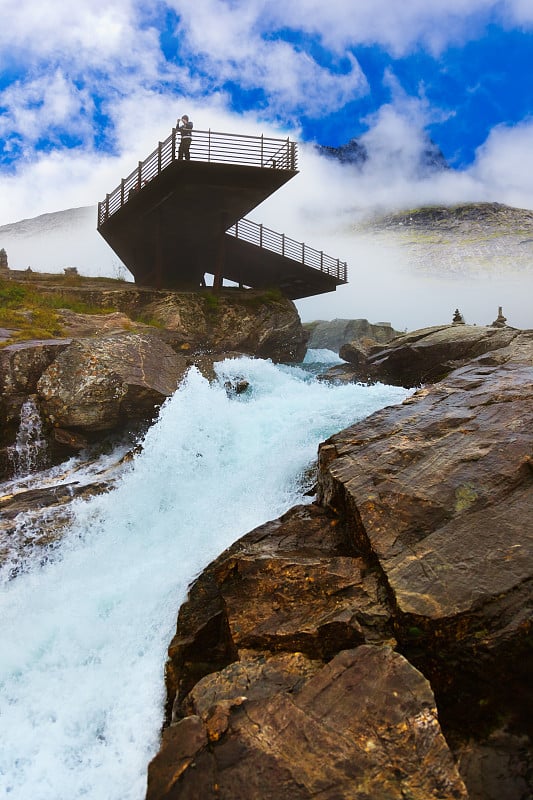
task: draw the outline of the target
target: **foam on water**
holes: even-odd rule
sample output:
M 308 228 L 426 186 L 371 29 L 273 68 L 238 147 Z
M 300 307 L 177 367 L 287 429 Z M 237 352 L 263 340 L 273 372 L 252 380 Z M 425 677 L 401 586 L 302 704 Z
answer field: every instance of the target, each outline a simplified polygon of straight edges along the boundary
M 142 450 L 111 492 L 74 505 L 75 520 L 54 561 L 25 573 L 3 586 L 0 602 L 3 635 L 0 656 L 0 790 L 20 800 L 139 800 L 144 796 L 147 763 L 157 750 L 164 698 L 163 669 L 167 649 L 189 581 L 211 560 L 240 535 L 303 501 L 306 471 L 315 458 L 319 441 L 378 408 L 401 400 L 407 392 L 393 387 L 332 386 L 314 381 L 302 368 L 277 368 L 268 362 L 243 358 L 218 364 L 219 381 L 210 385 L 195 369 L 161 411 L 158 422 L 148 432 Z M 243 396 L 227 394 L 224 382 L 244 377 L 251 387 Z

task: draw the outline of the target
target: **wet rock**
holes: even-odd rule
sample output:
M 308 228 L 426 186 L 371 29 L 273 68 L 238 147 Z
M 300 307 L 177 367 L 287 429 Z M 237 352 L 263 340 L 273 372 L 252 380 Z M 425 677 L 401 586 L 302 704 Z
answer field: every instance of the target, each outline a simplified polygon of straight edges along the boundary
M 82 450 L 87 447 L 88 443 L 87 439 L 74 431 L 68 431 L 57 427 L 52 430 L 52 435 L 55 442 L 60 446 L 76 451 Z
M 441 380 L 454 369 L 480 355 L 507 347 L 522 332 L 511 328 L 494 328 L 490 326 L 451 325 L 423 329 L 399 336 L 386 347 L 371 347 L 366 352 L 356 344 L 343 347 L 341 357 L 350 362 L 346 368 L 337 365 L 324 375 L 324 379 L 380 382 L 412 388 Z
M 440 723 L 473 799 L 528 797 L 531 793 L 531 677 L 533 482 L 533 332 L 505 332 L 499 347 L 456 369 L 442 382 L 419 391 L 401 405 L 383 410 L 331 438 L 320 447 L 317 504 L 297 508 L 242 538 L 210 565 L 191 586 L 188 601 L 181 607 L 167 666 L 168 713 L 162 751 L 150 765 L 148 797 L 308 798 L 419 798 L 468 796 L 440 732 Z M 182 764 L 183 739 L 173 756 L 172 741 L 190 718 L 201 731 L 191 762 L 162 792 L 158 776 L 172 774 L 173 763 Z M 428 680 L 440 711 L 438 720 Z
M 419 391 L 400 406 L 386 409 L 332 437 L 320 449 L 319 500 L 350 520 L 355 543 L 378 565 L 387 582 L 396 611 L 397 634 L 402 652 L 430 678 L 448 731 L 473 731 L 476 738 L 504 719 L 517 731 L 530 736 L 532 654 L 531 650 L 533 563 L 533 333 L 524 331 L 503 348 L 480 357 L 453 372 L 444 382 Z
M 238 665 L 240 681 L 231 676 L 228 682 L 224 673 L 235 671 L 234 665 L 198 685 L 189 701 L 196 712 L 164 730 L 162 750 L 149 767 L 147 800 L 163 798 L 227 798 L 254 800 L 280 800 L 284 798 L 378 798 L 425 800 L 432 798 L 464 798 L 468 797 L 438 724 L 434 700 L 428 683 L 404 658 L 387 647 L 363 646 L 341 652 L 326 666 L 308 661 L 301 655 L 282 655 L 264 659 L 244 658 Z M 247 688 L 244 695 L 235 694 L 240 688 Z
M 6 433 L 9 429 L 8 442 L 13 438 L 10 428 L 18 423 L 20 416 L 20 408 L 28 396 L 36 392 L 37 383 L 43 372 L 64 349 L 72 342 L 69 338 L 60 340 L 30 341 L 9 345 L 4 348 L 0 349 L 0 423 L 0 428 Z
M 499 364 L 484 356 L 453 373 L 445 383 L 418 392 L 400 406 L 388 408 L 332 437 L 321 449 L 327 463 L 319 479 L 319 499 L 328 504 L 349 504 L 358 511 L 357 543 L 377 557 L 386 574 L 401 612 L 439 620 L 470 611 L 480 603 L 517 588 L 530 576 L 533 539 L 533 505 L 528 501 L 533 484 L 531 461 L 533 443 L 533 357 L 521 359 L 515 347 L 516 359 Z M 533 335 L 521 335 L 529 344 L 533 355 Z
M 334 515 L 315 505 L 298 507 L 240 539 L 205 570 L 190 588 L 188 601 L 180 609 L 176 634 L 170 646 L 167 673 L 170 725 L 163 733 L 162 749 L 150 766 L 147 798 L 228 797 L 237 798 L 350 797 L 417 798 L 461 798 L 467 796 L 437 722 L 434 700 L 426 680 L 388 645 L 395 644 L 392 613 L 385 586 L 372 565 L 355 550 L 348 528 Z
M 37 388 L 43 412 L 54 426 L 92 431 L 107 430 L 114 428 L 125 419 L 153 418 L 160 403 L 174 392 L 187 367 L 185 357 L 179 356 L 157 336 L 149 334 L 132 334 L 121 333 L 98 338 L 77 340 L 61 353 L 39 380 Z
M 236 660 L 240 651 L 301 652 L 314 659 L 330 658 L 340 649 L 366 642 L 394 643 L 391 614 L 384 589 L 373 570 L 354 550 L 346 531 L 336 518 L 328 515 L 315 505 L 297 507 L 278 520 L 264 525 L 242 538 L 207 568 L 190 588 L 189 599 L 180 610 L 176 634 L 170 646 L 167 680 L 170 703 L 179 702 L 199 678 Z

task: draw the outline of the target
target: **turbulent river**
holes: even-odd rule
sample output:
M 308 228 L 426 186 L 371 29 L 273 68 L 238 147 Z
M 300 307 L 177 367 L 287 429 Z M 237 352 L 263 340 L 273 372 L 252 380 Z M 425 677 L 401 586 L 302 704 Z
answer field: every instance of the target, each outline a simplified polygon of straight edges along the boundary
M 314 362 L 330 362 L 337 357 L 327 351 L 309 351 L 306 365 L 287 367 L 245 357 L 217 364 L 218 380 L 210 383 L 193 368 L 181 388 L 163 405 L 158 420 L 146 434 L 140 450 L 111 492 L 73 503 L 74 518 L 60 545 L 45 562 L 41 550 L 27 553 L 24 569 L 0 586 L 1 643 L 0 654 L 0 793 L 21 800 L 141 800 L 145 794 L 147 764 L 157 750 L 164 703 L 163 674 L 166 652 L 188 584 L 206 564 L 240 536 L 298 503 L 309 502 L 310 472 L 320 442 L 343 427 L 407 396 L 404 390 L 387 386 L 333 386 L 316 380 Z M 251 385 L 243 395 L 232 394 L 224 384 L 243 378 Z

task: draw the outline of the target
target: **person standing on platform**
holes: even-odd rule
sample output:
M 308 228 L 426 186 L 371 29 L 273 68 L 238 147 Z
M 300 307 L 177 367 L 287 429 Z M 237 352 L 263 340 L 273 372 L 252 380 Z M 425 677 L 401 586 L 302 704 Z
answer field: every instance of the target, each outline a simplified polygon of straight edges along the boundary
M 190 152 L 189 152 L 192 139 L 192 134 L 193 124 L 187 115 L 183 115 L 177 122 L 176 126 L 179 131 L 181 136 L 181 140 L 178 152 L 178 160 L 190 160 Z

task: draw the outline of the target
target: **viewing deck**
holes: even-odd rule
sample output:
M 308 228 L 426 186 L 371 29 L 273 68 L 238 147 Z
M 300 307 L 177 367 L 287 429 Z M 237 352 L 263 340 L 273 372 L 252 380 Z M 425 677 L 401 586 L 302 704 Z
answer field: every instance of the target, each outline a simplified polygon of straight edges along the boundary
M 98 230 L 130 270 L 138 284 L 173 289 L 195 289 L 205 284 L 205 273 L 214 274 L 214 286 L 221 286 L 224 279 L 252 288 L 278 288 L 292 299 L 330 291 L 346 281 L 346 264 L 255 223 L 242 218 L 297 173 L 297 145 L 290 140 L 193 130 L 189 161 L 178 160 L 180 133 L 174 128 L 167 140 L 159 143 L 156 149 L 98 205 Z

